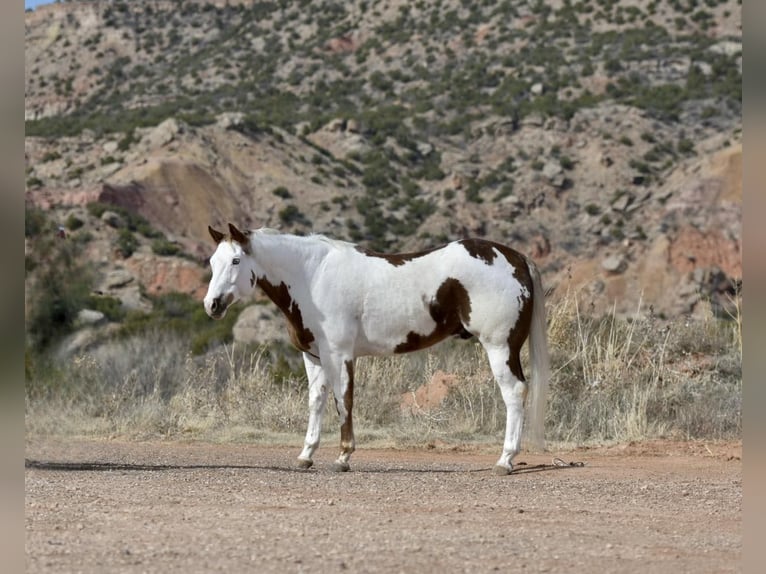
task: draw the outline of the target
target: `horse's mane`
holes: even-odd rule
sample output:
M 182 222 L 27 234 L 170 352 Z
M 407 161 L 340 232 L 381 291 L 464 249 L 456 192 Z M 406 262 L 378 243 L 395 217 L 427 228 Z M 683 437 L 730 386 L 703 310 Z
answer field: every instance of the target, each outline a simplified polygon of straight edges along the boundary
M 310 235 L 304 236 L 286 233 L 280 231 L 272 228 L 264 227 L 253 231 L 253 233 L 274 236 L 281 236 L 292 240 L 303 241 L 310 241 L 323 243 L 332 247 L 340 249 L 347 248 L 355 248 L 356 245 L 348 241 L 334 239 L 322 234 L 316 233 L 311 233 Z

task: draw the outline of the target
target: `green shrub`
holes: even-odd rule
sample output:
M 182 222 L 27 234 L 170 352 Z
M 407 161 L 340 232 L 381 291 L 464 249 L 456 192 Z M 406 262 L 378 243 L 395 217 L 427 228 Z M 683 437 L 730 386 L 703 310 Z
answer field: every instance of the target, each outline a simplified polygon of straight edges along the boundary
M 293 196 L 287 188 L 283 186 L 280 186 L 272 190 L 272 194 L 283 199 L 288 199 Z
M 91 202 L 86 205 L 86 209 L 90 215 L 96 218 L 100 218 L 105 211 L 113 209 L 115 207 L 108 204 L 100 202 Z
M 151 245 L 152 250 L 155 254 L 165 256 L 171 256 L 178 255 L 181 251 L 181 246 L 164 238 L 154 239 Z
M 83 245 L 93 241 L 94 237 L 93 233 L 87 230 L 85 230 L 73 235 L 71 238 L 72 241 L 76 242 L 81 245 Z
M 416 179 L 424 179 L 428 181 L 441 181 L 446 175 L 440 167 L 440 154 L 433 152 L 419 165 L 411 172 L 411 176 Z
M 130 230 L 126 228 L 123 228 L 119 230 L 116 242 L 117 251 L 123 258 L 127 258 L 131 256 L 139 246 L 138 241 Z
M 650 132 L 642 132 L 641 137 L 642 140 L 649 143 L 654 143 L 657 141 L 654 135 Z
M 644 162 L 639 160 L 631 159 L 629 162 L 629 166 L 637 171 L 643 175 L 647 175 L 652 173 L 652 169 L 651 166 Z
M 38 208 L 27 205 L 25 208 L 25 237 L 30 238 L 35 237 L 47 229 L 52 230 L 54 229 L 53 225 L 48 219 L 44 211 Z
M 119 140 L 118 145 L 118 150 L 123 152 L 128 150 L 132 144 L 138 142 L 138 139 L 135 134 L 135 130 L 131 130 L 126 132 L 123 137 Z
M 29 188 L 34 188 L 41 187 L 44 183 L 41 179 L 35 176 L 32 176 L 26 179 L 26 187 Z
M 480 184 L 477 180 L 473 179 L 469 181 L 464 193 L 466 200 L 475 203 L 483 203 L 483 199 L 480 194 L 481 188 Z
M 572 170 L 574 167 L 575 162 L 569 157 L 567 156 L 562 156 L 559 158 L 559 162 L 562 168 L 566 170 Z
M 285 224 L 289 225 L 293 224 L 310 225 L 310 222 L 297 206 L 290 204 L 278 212 L 280 220 Z
M 90 294 L 85 300 L 84 304 L 87 308 L 101 312 L 109 321 L 116 322 L 122 321 L 126 315 L 126 311 L 122 304 L 121 300 L 117 298 L 109 296 L 101 296 Z
M 586 213 L 593 216 L 597 215 L 601 213 L 601 209 L 598 205 L 591 203 L 586 205 L 585 209 Z
M 513 180 L 509 180 L 504 182 L 493 199 L 494 202 L 497 202 L 508 196 L 512 195 L 514 188 L 514 184 Z
M 45 153 L 41 159 L 41 162 L 44 163 L 56 160 L 61 158 L 61 154 L 59 152 L 55 151 L 50 151 Z
M 78 243 L 63 241 L 54 235 L 36 237 L 31 247 L 35 255 L 37 275 L 30 292 L 27 319 L 25 323 L 28 339 L 34 352 L 42 352 L 71 331 L 78 312 L 84 308 L 94 280 L 93 272 L 88 263 L 82 260 Z
M 681 138 L 677 143 L 677 151 L 682 154 L 689 155 L 695 153 L 694 147 L 694 143 L 690 139 L 686 138 Z
M 69 230 L 72 231 L 76 230 L 80 228 L 84 225 L 84 222 L 73 214 L 70 214 L 65 223 L 65 227 Z

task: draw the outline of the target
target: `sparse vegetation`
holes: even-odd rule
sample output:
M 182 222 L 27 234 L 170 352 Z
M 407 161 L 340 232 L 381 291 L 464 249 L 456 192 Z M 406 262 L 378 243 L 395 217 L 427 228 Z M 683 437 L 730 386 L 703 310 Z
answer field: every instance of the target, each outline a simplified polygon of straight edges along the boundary
M 34 250 L 26 256 L 25 266 L 27 271 L 36 270 L 34 281 L 29 287 L 29 311 L 26 321 L 28 353 L 41 356 L 63 337 L 73 330 L 78 312 L 84 307 L 94 280 L 94 272 L 91 265 L 80 257 L 80 246 L 76 243 L 62 240 L 55 234 L 53 225 L 37 210 L 27 210 L 25 235 L 33 241 Z
M 272 191 L 272 194 L 283 199 L 291 199 L 292 195 L 287 188 L 283 186 L 279 186 Z
M 152 251 L 158 255 L 171 256 L 177 255 L 181 253 L 181 246 L 164 238 L 160 238 L 153 241 L 151 245 Z
M 116 251 L 124 258 L 129 258 L 134 252 L 139 244 L 130 229 L 123 228 L 118 231 L 116 243 Z
M 296 225 L 309 226 L 310 222 L 295 204 L 290 204 L 279 211 L 279 217 L 282 223 L 289 225 Z

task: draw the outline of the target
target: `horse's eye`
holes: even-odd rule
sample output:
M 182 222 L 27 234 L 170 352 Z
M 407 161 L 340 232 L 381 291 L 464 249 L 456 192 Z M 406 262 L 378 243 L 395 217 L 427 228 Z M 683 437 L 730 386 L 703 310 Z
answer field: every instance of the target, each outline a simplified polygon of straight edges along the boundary
M 234 258 L 232 262 L 234 266 L 235 265 L 238 265 L 240 262 L 240 258 Z

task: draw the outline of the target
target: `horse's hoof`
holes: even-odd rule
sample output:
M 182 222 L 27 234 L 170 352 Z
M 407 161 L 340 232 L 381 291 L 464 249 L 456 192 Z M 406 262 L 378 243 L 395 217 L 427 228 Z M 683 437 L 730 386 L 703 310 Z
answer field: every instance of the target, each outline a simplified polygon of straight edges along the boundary
M 512 469 L 501 465 L 495 465 L 494 468 L 494 474 L 498 475 L 499 476 L 506 476 L 512 473 Z
M 313 465 L 313 461 L 309 459 L 302 459 L 298 458 L 297 464 L 298 468 L 306 470 L 307 469 L 311 468 Z
M 350 470 L 350 466 L 348 462 L 344 462 L 336 461 L 332 464 L 331 468 L 333 472 L 347 472 Z

